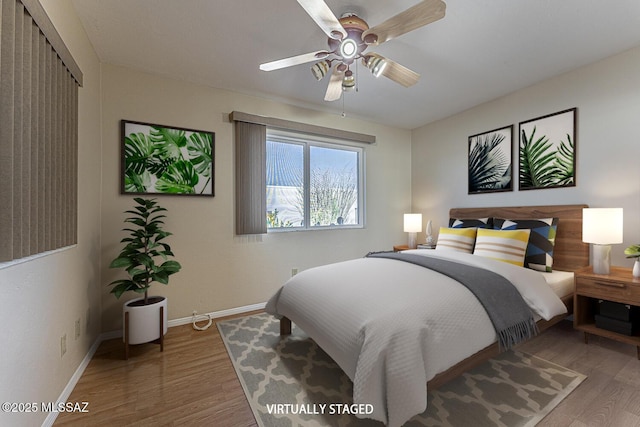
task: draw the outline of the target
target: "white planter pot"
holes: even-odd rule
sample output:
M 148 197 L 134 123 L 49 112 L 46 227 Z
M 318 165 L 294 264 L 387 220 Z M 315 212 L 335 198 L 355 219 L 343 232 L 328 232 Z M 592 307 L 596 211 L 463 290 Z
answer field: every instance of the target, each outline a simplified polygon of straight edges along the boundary
M 128 313 L 129 335 L 129 344 L 138 344 L 150 342 L 160 338 L 160 307 L 163 307 L 163 337 L 167 332 L 167 299 L 164 297 L 149 297 L 149 300 L 158 299 L 162 299 L 152 304 L 136 306 L 135 302 L 143 300 L 145 298 L 137 298 L 126 302 L 123 306 L 123 342 L 125 339 L 125 313 Z
M 637 278 L 640 278 L 640 258 L 636 258 L 636 260 L 635 260 L 632 272 L 632 275 Z

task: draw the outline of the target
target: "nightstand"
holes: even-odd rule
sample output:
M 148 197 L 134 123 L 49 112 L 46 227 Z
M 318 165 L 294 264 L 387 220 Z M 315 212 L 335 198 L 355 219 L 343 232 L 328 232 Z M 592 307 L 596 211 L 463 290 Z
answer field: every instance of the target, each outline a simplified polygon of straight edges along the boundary
M 584 332 L 585 343 L 588 343 L 588 335 L 593 334 L 637 346 L 637 358 L 640 359 L 640 333 L 630 336 L 600 328 L 595 326 L 595 318 L 598 299 L 636 306 L 640 306 L 640 279 L 632 276 L 630 268 L 616 267 L 612 266 L 609 275 L 594 274 L 591 267 L 584 268 L 575 272 L 574 313 L 574 328 Z

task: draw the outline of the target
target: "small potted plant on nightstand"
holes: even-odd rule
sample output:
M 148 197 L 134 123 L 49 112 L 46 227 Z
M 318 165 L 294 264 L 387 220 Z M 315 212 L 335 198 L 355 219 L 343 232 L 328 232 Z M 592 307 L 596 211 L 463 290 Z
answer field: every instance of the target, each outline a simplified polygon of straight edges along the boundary
M 112 288 L 111 292 L 118 298 L 128 290 L 145 295 L 127 302 L 123 305 L 123 331 L 125 346 L 125 357 L 128 358 L 129 344 L 139 344 L 158 340 L 163 351 L 163 338 L 167 331 L 167 298 L 160 296 L 148 296 L 148 290 L 153 282 L 168 284 L 170 276 L 180 271 L 181 265 L 176 261 L 168 258 L 173 256 L 170 246 L 163 240 L 173 234 L 162 229 L 165 209 L 157 204 L 154 199 L 133 198 L 137 205 L 131 210 L 124 211 L 132 216 L 125 219 L 125 223 L 132 224 L 131 228 L 122 229 L 130 234 L 120 241 L 126 244 L 119 254 L 110 264 L 110 268 L 123 268 L 127 273 L 129 278 L 115 280 L 109 284 Z
M 635 258 L 635 260 L 632 272 L 633 276 L 640 278 L 640 245 L 632 245 L 624 250 L 625 255 L 629 258 Z

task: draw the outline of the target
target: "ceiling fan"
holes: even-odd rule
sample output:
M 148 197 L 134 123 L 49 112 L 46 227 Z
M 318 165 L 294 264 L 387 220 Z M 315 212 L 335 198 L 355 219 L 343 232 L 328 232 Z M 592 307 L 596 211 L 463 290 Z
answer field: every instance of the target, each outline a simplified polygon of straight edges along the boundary
M 264 71 L 272 71 L 292 66 L 317 61 L 310 69 L 317 80 L 321 80 L 331 70 L 330 78 L 324 101 L 334 101 L 340 99 L 342 92 L 352 90 L 355 86 L 355 79 L 351 67 L 356 60 L 361 59 L 363 64 L 377 77 L 382 75 L 406 87 L 414 85 L 418 80 L 420 75 L 398 63 L 373 52 L 364 53 L 369 46 L 376 46 L 411 31 L 445 17 L 446 4 L 441 0 L 423 0 L 412 7 L 394 16 L 373 28 L 369 28 L 368 24 L 354 13 L 347 13 L 338 19 L 323 0 L 296 0 L 328 37 L 329 50 L 321 50 L 261 64 L 260 69 Z

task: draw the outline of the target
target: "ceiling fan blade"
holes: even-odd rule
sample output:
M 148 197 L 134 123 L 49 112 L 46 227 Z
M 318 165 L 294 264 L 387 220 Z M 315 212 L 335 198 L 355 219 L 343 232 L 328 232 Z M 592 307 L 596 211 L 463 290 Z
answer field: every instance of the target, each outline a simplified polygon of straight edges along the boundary
M 362 33 L 362 40 L 369 45 L 378 45 L 380 44 L 438 20 L 445 16 L 446 4 L 441 0 L 424 0 L 414 6 L 396 15 L 384 22 Z
M 338 65 L 333 70 L 330 79 L 325 95 L 324 100 L 327 101 L 335 101 L 339 99 L 342 95 L 342 84 L 344 73 L 338 70 Z
M 348 35 L 334 14 L 324 1 L 325 0 L 298 0 L 298 2 L 305 10 L 308 14 L 325 33 L 328 37 L 339 40 L 340 40 Z
M 409 87 L 417 83 L 421 75 L 400 64 L 385 57 L 386 65 L 380 74 L 405 87 Z
M 292 57 L 282 59 L 266 63 L 261 64 L 259 68 L 263 71 L 271 71 L 284 68 L 309 62 L 320 60 L 325 58 L 331 53 L 327 51 L 318 51 L 316 52 L 312 52 Z

